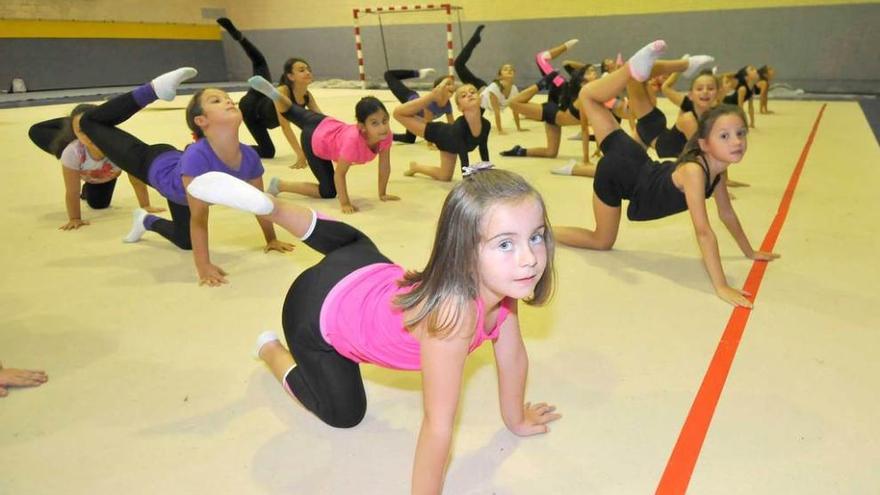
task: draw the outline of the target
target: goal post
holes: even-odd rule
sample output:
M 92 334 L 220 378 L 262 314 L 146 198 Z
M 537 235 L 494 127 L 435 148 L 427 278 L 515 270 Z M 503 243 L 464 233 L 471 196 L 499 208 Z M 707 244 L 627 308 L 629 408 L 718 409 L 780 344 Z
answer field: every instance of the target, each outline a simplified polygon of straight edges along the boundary
M 446 43 L 448 71 L 449 75 L 454 75 L 453 56 L 453 37 L 452 33 L 453 17 L 453 10 L 460 11 L 461 7 L 448 4 L 417 4 L 409 5 L 353 8 L 353 20 L 356 54 L 359 77 L 362 89 L 367 89 L 365 63 L 361 33 L 360 20 L 363 16 L 374 14 L 379 16 L 380 30 L 382 29 L 381 14 L 394 14 L 435 11 L 446 14 Z M 384 31 L 383 33 L 383 48 L 386 53 L 387 62 L 387 50 L 384 45 Z

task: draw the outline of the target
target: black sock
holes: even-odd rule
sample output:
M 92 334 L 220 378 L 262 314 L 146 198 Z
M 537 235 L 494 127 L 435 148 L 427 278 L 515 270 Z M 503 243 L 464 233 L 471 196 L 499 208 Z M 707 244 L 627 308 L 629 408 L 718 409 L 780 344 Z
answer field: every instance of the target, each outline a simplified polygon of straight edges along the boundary
M 504 151 L 500 152 L 500 155 L 503 156 L 522 157 L 526 156 L 527 149 L 522 147 L 518 145 L 516 145 L 509 150 Z
M 541 79 L 535 83 L 539 90 L 547 90 L 552 82 L 556 77 L 558 75 L 558 71 L 552 71 L 546 75 Z
M 231 37 L 237 41 L 240 41 L 243 37 L 242 33 L 237 29 L 230 19 L 223 17 L 221 17 L 215 20 L 221 26 L 229 33 Z

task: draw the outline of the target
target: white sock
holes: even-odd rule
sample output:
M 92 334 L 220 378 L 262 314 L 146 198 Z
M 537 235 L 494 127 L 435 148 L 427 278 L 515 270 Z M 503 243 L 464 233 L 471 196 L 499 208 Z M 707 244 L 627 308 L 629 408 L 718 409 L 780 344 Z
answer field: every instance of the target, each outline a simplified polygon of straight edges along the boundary
M 433 68 L 423 68 L 418 70 L 419 76 L 419 78 L 424 78 L 432 75 L 436 72 Z
M 248 79 L 248 84 L 254 89 L 268 97 L 274 101 L 278 101 L 282 97 L 281 93 L 276 90 L 272 83 L 261 76 L 257 75 Z
M 631 76 L 638 81 L 643 82 L 650 78 L 651 70 L 655 61 L 666 49 L 666 43 L 662 40 L 657 40 L 650 43 L 639 50 L 628 61 Z
M 272 177 L 266 190 L 266 193 L 276 197 L 280 192 L 280 179 L 277 177 Z
M 161 75 L 153 79 L 151 82 L 153 88 L 159 98 L 165 101 L 171 101 L 175 98 L 177 89 L 182 82 L 196 76 L 198 72 L 195 68 L 189 67 L 183 67 Z
M 544 51 L 539 54 L 543 59 L 550 61 L 548 60 L 551 60 L 551 55 L 549 51 Z
M 552 174 L 561 175 L 568 175 L 568 176 L 572 175 L 572 171 L 576 164 L 576 161 L 572 159 L 567 162 L 564 166 L 550 170 Z
M 268 215 L 274 210 L 274 204 L 268 196 L 248 183 L 223 172 L 213 171 L 205 173 L 194 178 L 187 187 L 187 192 L 194 197 L 208 203 L 217 204 L 252 213 L 256 215 Z
M 133 215 L 132 226 L 130 231 L 122 241 L 126 243 L 131 243 L 138 242 L 142 237 L 146 231 L 146 227 L 144 225 L 144 220 L 148 213 L 146 210 L 139 208 L 133 211 Z
M 275 332 L 270 330 L 266 330 L 261 333 L 257 338 L 254 348 L 253 352 L 253 356 L 258 359 L 260 358 L 259 354 L 264 345 L 274 341 L 276 342 L 280 341 L 280 340 Z
M 579 42 L 579 40 L 577 39 L 571 39 L 563 43 L 566 47 L 566 49 L 572 49 L 570 48 Z
M 693 56 L 688 56 L 688 62 L 689 66 L 683 73 L 684 77 L 691 78 L 698 72 L 698 70 L 702 67 L 713 62 L 714 58 L 710 56 L 706 55 L 697 55 Z

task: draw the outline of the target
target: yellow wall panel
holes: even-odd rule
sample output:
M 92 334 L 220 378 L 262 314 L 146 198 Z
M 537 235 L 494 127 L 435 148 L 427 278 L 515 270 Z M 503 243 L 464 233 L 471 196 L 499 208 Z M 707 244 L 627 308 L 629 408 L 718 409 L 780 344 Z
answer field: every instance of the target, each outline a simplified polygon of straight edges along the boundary
M 220 28 L 215 24 L 200 25 L 115 22 L 71 21 L 0 20 L 0 38 L 72 38 L 81 39 L 85 38 L 118 39 L 164 39 L 187 40 L 220 40 Z

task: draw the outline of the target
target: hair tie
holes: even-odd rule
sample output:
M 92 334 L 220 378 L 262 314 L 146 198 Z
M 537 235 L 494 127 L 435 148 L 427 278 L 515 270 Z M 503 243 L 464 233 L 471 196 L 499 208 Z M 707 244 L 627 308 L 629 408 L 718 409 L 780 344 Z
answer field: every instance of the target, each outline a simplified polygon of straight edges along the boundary
M 478 172 L 494 168 L 494 165 L 490 162 L 486 161 L 482 161 L 474 164 L 470 166 L 466 166 L 462 167 L 462 177 L 468 177 Z

